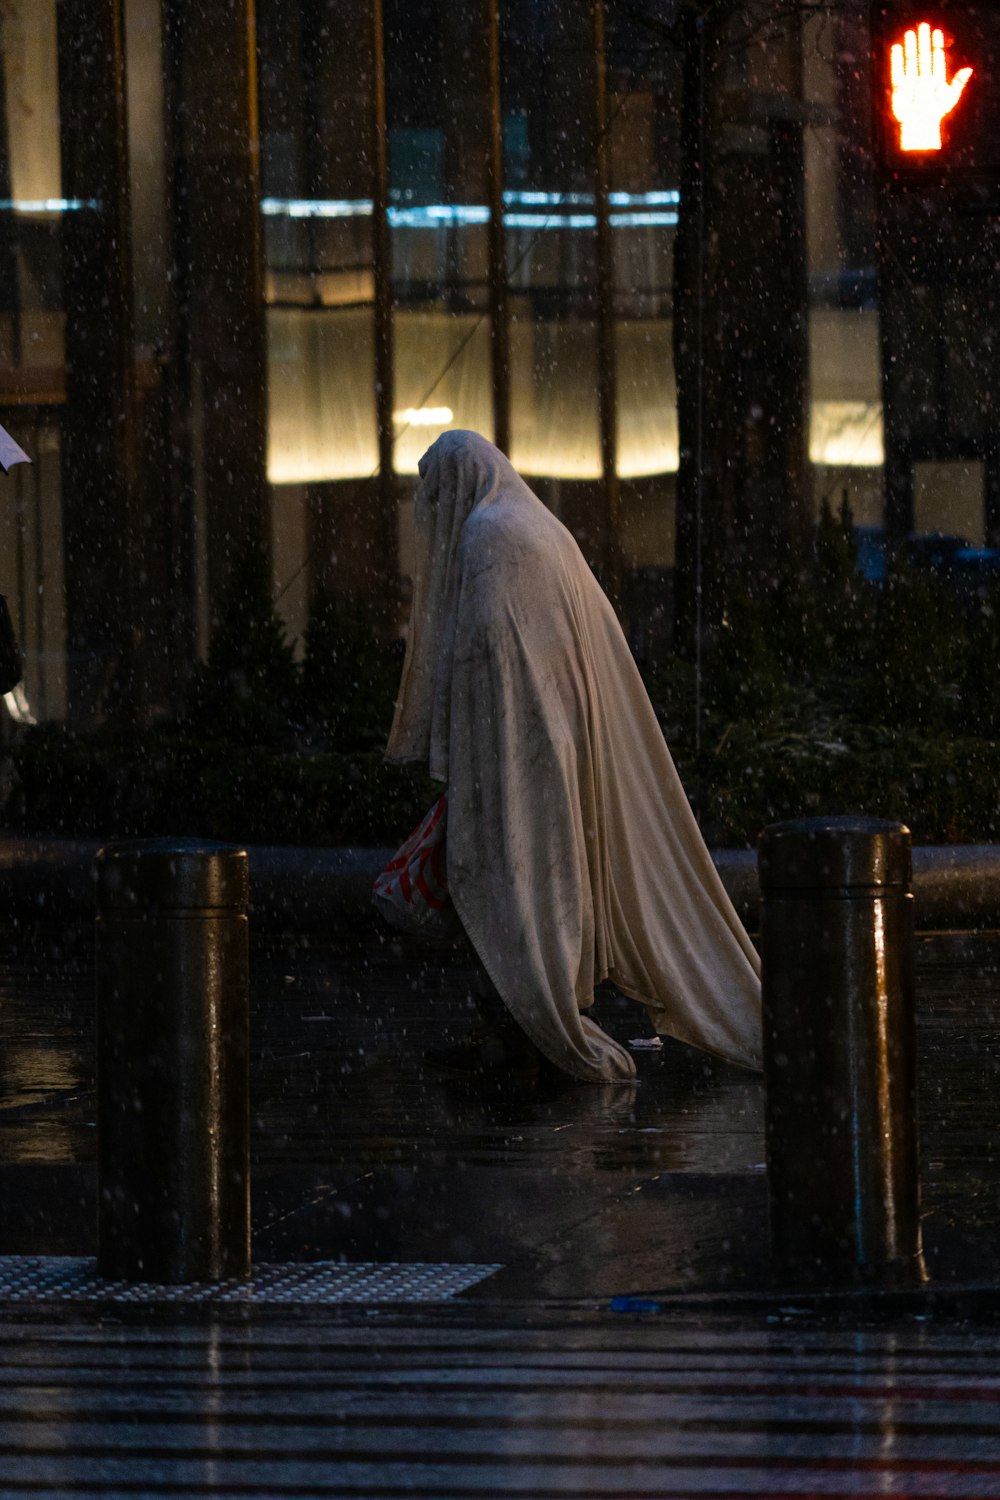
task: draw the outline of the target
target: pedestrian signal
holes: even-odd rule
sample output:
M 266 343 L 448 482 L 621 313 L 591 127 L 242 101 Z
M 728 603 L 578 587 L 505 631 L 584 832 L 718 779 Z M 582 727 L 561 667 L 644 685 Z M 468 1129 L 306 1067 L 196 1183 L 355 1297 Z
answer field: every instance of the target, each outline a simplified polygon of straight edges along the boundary
M 877 148 L 889 182 L 933 191 L 936 185 L 971 186 L 995 200 L 1000 154 L 1000 10 L 995 0 L 871 0 L 872 80 Z
M 942 150 L 942 122 L 956 108 L 974 71 L 971 66 L 965 66 L 948 79 L 948 45 L 943 30 L 921 21 L 917 26 L 906 29 L 900 41 L 892 44 L 890 54 L 890 84 L 892 113 L 900 128 L 899 149 L 903 152 L 929 152 Z

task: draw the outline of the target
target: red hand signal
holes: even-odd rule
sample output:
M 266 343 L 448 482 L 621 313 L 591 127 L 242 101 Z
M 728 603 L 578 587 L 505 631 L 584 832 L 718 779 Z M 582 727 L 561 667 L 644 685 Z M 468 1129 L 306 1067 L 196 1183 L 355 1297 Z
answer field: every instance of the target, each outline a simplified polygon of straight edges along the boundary
M 939 151 L 942 147 L 941 122 L 956 106 L 973 72 L 971 67 L 964 67 L 948 82 L 946 48 L 943 32 L 924 22 L 906 31 L 902 42 L 891 47 L 892 113 L 901 126 L 900 149 L 905 152 Z

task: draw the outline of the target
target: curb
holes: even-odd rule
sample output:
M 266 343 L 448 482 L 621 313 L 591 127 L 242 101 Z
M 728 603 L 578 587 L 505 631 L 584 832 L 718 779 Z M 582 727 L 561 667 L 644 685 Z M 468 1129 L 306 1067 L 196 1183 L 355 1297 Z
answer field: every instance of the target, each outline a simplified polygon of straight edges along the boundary
M 262 929 L 316 931 L 341 937 L 367 926 L 372 912 L 369 895 L 373 879 L 395 851 L 374 847 L 318 849 L 284 846 L 248 846 L 252 920 Z M 94 864 L 99 842 L 0 837 L 0 902 L 5 915 L 18 921 L 37 919 L 85 920 L 94 914 Z M 915 846 L 913 856 L 916 928 L 921 932 L 1000 929 L 1000 845 Z M 756 852 L 752 850 L 719 850 L 712 855 L 726 889 L 746 927 L 756 932 L 760 918 Z
M 342 937 L 367 925 L 373 912 L 369 895 L 373 879 L 395 851 L 391 849 L 359 848 L 312 849 L 295 847 L 248 846 L 250 915 L 255 927 L 270 930 L 326 931 Z M 101 842 L 12 838 L 0 838 L 0 908 L 7 918 L 26 923 L 40 920 L 85 921 L 94 917 L 96 909 L 94 864 Z

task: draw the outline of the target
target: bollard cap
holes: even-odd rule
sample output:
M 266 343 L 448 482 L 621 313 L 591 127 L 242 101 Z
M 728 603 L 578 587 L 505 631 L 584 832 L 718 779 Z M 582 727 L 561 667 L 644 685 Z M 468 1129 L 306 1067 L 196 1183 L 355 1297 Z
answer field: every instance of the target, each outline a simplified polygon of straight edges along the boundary
M 802 819 L 771 825 L 762 832 L 758 844 L 758 860 L 761 891 L 765 893 L 783 890 L 837 890 L 880 887 L 909 887 L 912 876 L 911 838 L 909 829 L 901 823 L 859 816 L 833 816 Z
M 123 911 L 224 909 L 245 912 L 248 902 L 248 862 L 246 850 L 236 845 L 203 840 L 163 838 L 112 843 L 99 851 L 96 862 L 98 909 Z

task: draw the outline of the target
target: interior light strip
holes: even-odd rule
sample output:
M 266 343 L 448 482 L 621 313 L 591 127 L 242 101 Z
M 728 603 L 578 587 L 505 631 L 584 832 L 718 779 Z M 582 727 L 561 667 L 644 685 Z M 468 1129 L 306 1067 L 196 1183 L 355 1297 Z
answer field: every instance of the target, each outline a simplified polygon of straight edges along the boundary
M 608 195 L 609 203 L 615 206 L 632 206 L 636 207 L 664 205 L 677 205 L 680 201 L 680 190 L 664 190 L 635 194 L 613 192 Z
M 530 190 L 506 191 L 503 195 L 504 203 L 532 206 L 587 205 L 594 203 L 593 195 L 576 192 L 551 192 Z
M 580 214 L 558 215 L 524 212 L 504 213 L 504 224 L 510 228 L 547 229 L 580 229 L 597 227 L 597 217 L 593 214 Z
M 270 217 L 334 219 L 371 216 L 374 208 L 371 200 L 288 198 L 265 197 L 261 202 L 261 213 Z M 402 227 L 434 227 L 444 224 L 482 224 L 489 221 L 489 209 L 486 205 L 430 204 L 406 206 L 389 206 L 389 223 Z M 611 207 L 641 210 L 637 213 L 610 215 L 612 222 L 625 225 L 676 223 L 676 216 L 655 216 L 640 211 L 662 205 L 677 205 L 680 196 L 676 189 L 638 194 L 610 193 L 608 200 Z M 52 197 L 41 199 L 0 199 L 0 211 L 30 214 L 55 214 L 100 208 L 100 200 Z M 509 191 L 504 194 L 504 204 L 533 207 L 589 206 L 594 202 L 590 194 L 531 191 Z M 505 222 L 515 227 L 593 227 L 596 221 L 593 215 L 505 215 Z
M 416 207 L 400 208 L 390 206 L 387 211 L 388 221 L 391 227 L 411 227 L 415 228 L 438 227 L 449 225 L 477 225 L 487 223 L 491 215 L 488 206 L 472 205 L 427 205 Z
M 608 217 L 611 225 L 617 227 L 676 226 L 678 222 L 678 214 L 674 212 L 632 212 L 630 213 L 611 213 Z
M 513 229 L 593 229 L 597 222 L 596 214 L 530 211 L 593 204 L 593 195 L 532 192 L 525 191 L 504 193 L 504 204 L 519 205 L 518 209 L 504 213 L 504 224 Z M 387 215 L 390 227 L 413 228 L 483 225 L 490 221 L 489 206 L 476 204 L 389 205 Z M 616 209 L 627 208 L 629 212 L 611 212 L 608 220 L 617 227 L 673 226 L 677 223 L 678 191 L 671 190 L 641 194 L 614 193 L 609 195 L 609 205 Z M 281 199 L 269 197 L 261 201 L 261 212 L 270 217 L 335 219 L 372 216 L 372 200 Z
M 564 204 L 578 206 L 592 206 L 595 200 L 592 193 L 569 193 L 530 191 L 506 191 L 503 196 L 504 204 L 519 205 L 526 207 L 543 206 L 557 207 Z M 679 203 L 680 195 L 678 190 L 658 190 L 642 193 L 613 192 L 608 195 L 609 204 L 616 207 L 644 208 Z
M 265 216 L 300 218 L 346 218 L 373 215 L 373 205 L 371 200 L 284 199 L 267 197 L 261 200 L 261 211 Z
M 95 199 L 61 198 L 47 198 L 34 200 L 0 199 L 0 211 L 29 214 L 58 214 L 89 209 L 100 208 L 100 201 Z

